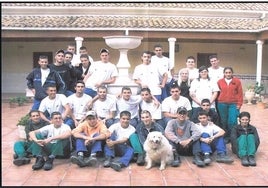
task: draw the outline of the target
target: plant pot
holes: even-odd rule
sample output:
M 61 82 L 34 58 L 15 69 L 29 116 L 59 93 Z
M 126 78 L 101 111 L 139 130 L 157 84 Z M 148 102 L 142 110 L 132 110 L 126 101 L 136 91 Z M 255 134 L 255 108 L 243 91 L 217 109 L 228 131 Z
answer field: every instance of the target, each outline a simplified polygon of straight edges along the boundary
M 261 109 L 265 109 L 266 107 L 266 103 L 262 102 L 258 102 L 257 105 L 257 107 Z
M 24 139 L 26 139 L 25 126 L 21 125 L 18 125 L 18 132 L 19 138 Z
M 255 95 L 254 91 L 246 91 L 245 93 L 245 97 L 247 100 L 248 101 L 247 104 L 252 104 L 252 99 L 253 99 Z

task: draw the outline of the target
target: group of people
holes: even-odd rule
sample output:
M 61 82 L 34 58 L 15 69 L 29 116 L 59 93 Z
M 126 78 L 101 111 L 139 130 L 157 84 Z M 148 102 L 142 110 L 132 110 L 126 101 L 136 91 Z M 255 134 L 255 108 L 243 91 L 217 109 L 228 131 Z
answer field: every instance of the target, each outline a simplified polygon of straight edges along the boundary
M 158 43 L 154 48 L 154 55 L 148 51 L 144 51 L 141 56 L 141 64 L 134 68 L 133 79 L 141 88 L 139 95 L 132 95 L 131 88 L 126 86 L 122 87 L 121 93 L 116 96 L 107 93 L 107 85 L 115 82 L 118 72 L 116 66 L 109 61 L 109 52 L 106 48 L 100 50 L 100 61 L 94 61 L 88 54 L 86 47 L 80 47 L 80 59 L 74 54 L 75 46 L 69 44 L 66 50 L 60 50 L 56 52 L 54 63 L 49 64 L 47 56 L 40 56 L 39 61 L 40 67 L 34 69 L 27 77 L 27 84 L 34 94 L 34 100 L 30 116 L 30 120 L 26 128 L 27 141 L 17 141 L 14 145 L 14 164 L 18 166 L 30 163 L 29 155 L 35 156 L 36 162 L 32 167 L 33 171 L 40 169 L 51 170 L 53 166 L 53 160 L 57 157 L 71 158 L 71 162 L 81 167 L 95 166 L 98 161 L 97 157 L 105 156 L 104 167 L 110 167 L 117 171 L 127 166 L 134 158 L 139 166 L 145 164 L 145 153 L 143 145 L 150 131 L 161 131 L 166 137 L 172 146 L 174 159 L 171 166 L 177 167 L 181 164 L 180 155 L 193 155 L 193 163 L 202 168 L 212 162 L 211 156 L 215 150 L 217 154 L 216 162 L 232 163 L 233 159 L 227 155 L 226 145 L 231 141 L 232 151 L 240 157 L 242 166 L 256 166 L 255 155 L 260 142 L 256 128 L 250 124 L 250 114 L 246 112 L 239 112 L 243 102 L 243 92 L 240 80 L 234 76 L 232 67 L 219 67 L 219 61 L 216 55 L 209 56 L 211 67 L 200 66 L 198 70 L 195 66 L 195 57 L 189 56 L 186 60 L 186 67 L 180 70 L 176 80 L 174 74 L 174 69 L 169 59 L 163 55 L 163 47 Z M 71 151 L 75 151 L 75 155 L 71 155 Z M 120 159 L 115 160 L 118 155 Z

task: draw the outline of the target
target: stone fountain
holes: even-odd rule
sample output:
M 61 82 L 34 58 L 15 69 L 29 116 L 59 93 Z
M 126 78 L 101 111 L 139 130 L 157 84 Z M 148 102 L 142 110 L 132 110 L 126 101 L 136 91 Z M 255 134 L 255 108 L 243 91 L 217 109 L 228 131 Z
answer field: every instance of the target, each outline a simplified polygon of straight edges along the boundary
M 109 84 L 108 87 L 108 93 L 113 94 L 117 94 L 121 93 L 121 89 L 123 86 L 127 86 L 131 88 L 133 95 L 137 94 L 139 90 L 139 86 L 129 77 L 129 73 L 128 70 L 131 66 L 129 62 L 127 54 L 128 50 L 136 48 L 141 44 L 141 39 L 142 41 L 143 37 L 137 36 L 128 36 L 128 30 L 126 30 L 125 35 L 119 36 L 107 36 L 103 37 L 105 40 L 106 44 L 110 47 L 114 49 L 118 49 L 120 53 L 119 62 L 118 60 L 117 66 L 119 74 L 114 84 Z

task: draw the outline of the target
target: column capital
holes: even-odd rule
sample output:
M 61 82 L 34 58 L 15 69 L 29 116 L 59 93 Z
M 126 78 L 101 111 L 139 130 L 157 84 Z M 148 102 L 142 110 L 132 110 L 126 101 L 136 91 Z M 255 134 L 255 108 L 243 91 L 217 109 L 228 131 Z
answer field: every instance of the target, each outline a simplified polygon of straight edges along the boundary
M 78 41 L 82 41 L 85 40 L 81 37 L 75 37 L 75 40 Z
M 169 40 L 167 41 L 171 42 L 175 42 L 176 40 L 176 38 L 171 37 L 167 39 Z
M 261 45 L 265 42 L 262 40 L 257 40 L 256 43 L 257 45 Z

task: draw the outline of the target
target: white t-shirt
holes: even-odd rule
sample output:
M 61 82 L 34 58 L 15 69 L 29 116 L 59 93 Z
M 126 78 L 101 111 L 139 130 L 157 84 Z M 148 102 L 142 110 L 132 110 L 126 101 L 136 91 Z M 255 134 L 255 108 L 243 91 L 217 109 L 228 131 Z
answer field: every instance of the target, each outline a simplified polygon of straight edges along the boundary
M 93 103 L 93 105 L 92 109 L 96 112 L 99 117 L 105 118 L 109 117 L 110 112 L 116 112 L 116 102 L 115 98 L 114 98 L 107 96 L 105 101 L 102 101 L 98 99 L 98 100 Z
M 45 69 L 42 69 L 41 67 L 41 80 L 42 86 L 43 86 L 50 72 L 50 69 L 49 68 Z
M 102 61 L 98 61 L 92 63 L 89 69 L 88 74 L 90 74 L 89 78 L 87 79 L 85 84 L 86 88 L 90 88 L 96 91 L 97 89 L 95 86 L 96 84 L 107 80 L 112 78 L 113 77 L 117 77 L 118 75 L 118 71 L 115 65 L 109 62 L 105 63 L 101 62 Z
M 190 101 L 185 97 L 181 96 L 180 95 L 179 100 L 174 100 L 171 95 L 170 97 L 165 98 L 163 102 L 162 103 L 162 112 L 167 112 L 172 114 L 176 114 L 177 113 L 177 109 L 182 106 L 186 108 L 187 110 L 188 111 L 192 109 Z
M 204 79 L 200 79 L 200 81 L 197 80 L 199 79 L 196 79 L 191 82 L 191 86 L 189 90 L 190 92 L 190 94 L 195 94 L 198 100 L 208 99 L 210 100 L 213 92 L 219 91 L 219 87 L 218 87 L 217 83 L 212 80 Z M 199 107 L 200 107 L 196 102 L 192 101 L 192 107 L 196 108 Z M 215 108 L 215 103 L 214 101 L 211 105 L 211 108 Z
M 153 57 L 152 55 L 151 62 L 152 64 L 156 64 L 158 67 L 158 69 L 162 70 L 166 70 L 164 71 L 168 74 L 168 78 L 167 83 L 169 83 L 171 81 L 172 77 L 170 70 L 174 67 L 171 64 L 171 63 L 170 59 L 164 56 L 161 57 L 161 58 L 155 55 Z M 160 76 L 161 80 L 163 79 L 163 75 Z
M 72 65 L 75 66 L 76 66 L 76 65 L 81 63 L 80 56 L 80 55 L 75 54 L 74 53 L 73 58 L 71 62 Z M 89 59 L 89 60 L 91 63 L 94 62 L 92 57 L 88 55 Z
M 217 68 L 219 69 L 214 69 L 210 67 L 208 69 L 210 79 L 214 81 L 215 82 L 216 82 L 220 79 L 224 77 L 224 73 L 223 72 L 224 68 L 222 67 Z
M 41 102 L 39 107 L 39 111 L 44 112 L 47 110 L 50 115 L 54 112 L 57 111 L 61 113 L 61 114 L 64 113 L 65 110 L 64 106 L 69 103 L 68 102 L 66 96 L 62 94 L 56 94 L 56 97 L 53 99 L 49 99 L 49 96 L 45 97 Z
M 79 120 L 83 118 L 86 114 L 87 110 L 86 109 L 86 104 L 93 99 L 92 98 L 92 97 L 84 93 L 82 96 L 83 97 L 77 97 L 75 93 L 66 98 L 72 111 L 75 117 L 75 119 Z
M 202 123 L 198 123 L 196 124 L 198 128 L 201 132 L 202 133 L 206 133 L 210 135 L 210 137 L 211 137 L 219 132 L 221 129 L 216 125 L 211 122 L 209 122 L 208 125 L 204 126 L 200 124 Z
M 132 134 L 137 130 L 131 125 L 130 125 L 126 128 L 122 128 L 120 122 L 118 123 L 116 123 L 112 125 L 108 128 L 111 133 L 113 133 L 115 130 L 116 136 L 117 134 L 117 139 L 115 140 L 120 140 L 124 138 L 129 138 L 131 134 Z
M 153 103 L 155 102 L 148 103 L 142 100 L 140 104 L 141 110 L 147 110 L 151 113 L 152 117 L 152 119 L 154 119 L 159 120 L 157 119 L 162 119 L 162 109 L 161 104 L 158 106 Z
M 189 78 L 190 80 L 194 80 L 194 79 L 199 77 L 199 70 L 196 68 L 192 69 L 188 69 L 189 74 Z
M 120 112 L 125 111 L 129 111 L 131 114 L 131 119 L 132 119 L 139 116 L 139 103 L 140 103 L 142 99 L 140 95 L 135 95 L 137 96 L 131 96 L 129 100 L 127 101 L 122 98 L 122 97 L 116 100 L 117 113 L 116 118 L 119 118 L 120 114 Z
M 40 132 L 42 136 L 47 137 L 47 138 L 57 136 L 62 134 L 66 132 L 67 131 L 71 131 L 71 130 L 70 126 L 66 125 L 67 124 L 62 124 L 59 128 L 55 128 L 53 123 L 48 125 L 43 127 L 39 129 Z M 55 140 L 51 141 L 51 143 L 56 143 L 57 141 L 58 140 Z
M 149 65 L 141 64 L 136 66 L 134 70 L 133 77 L 134 81 L 136 79 L 140 79 L 142 83 L 148 86 L 151 91 L 152 94 L 155 95 L 161 95 L 162 91 L 160 87 L 159 86 L 161 83 L 161 78 L 165 72 L 165 70 L 157 69 L 159 68 L 155 65 L 151 63 Z

